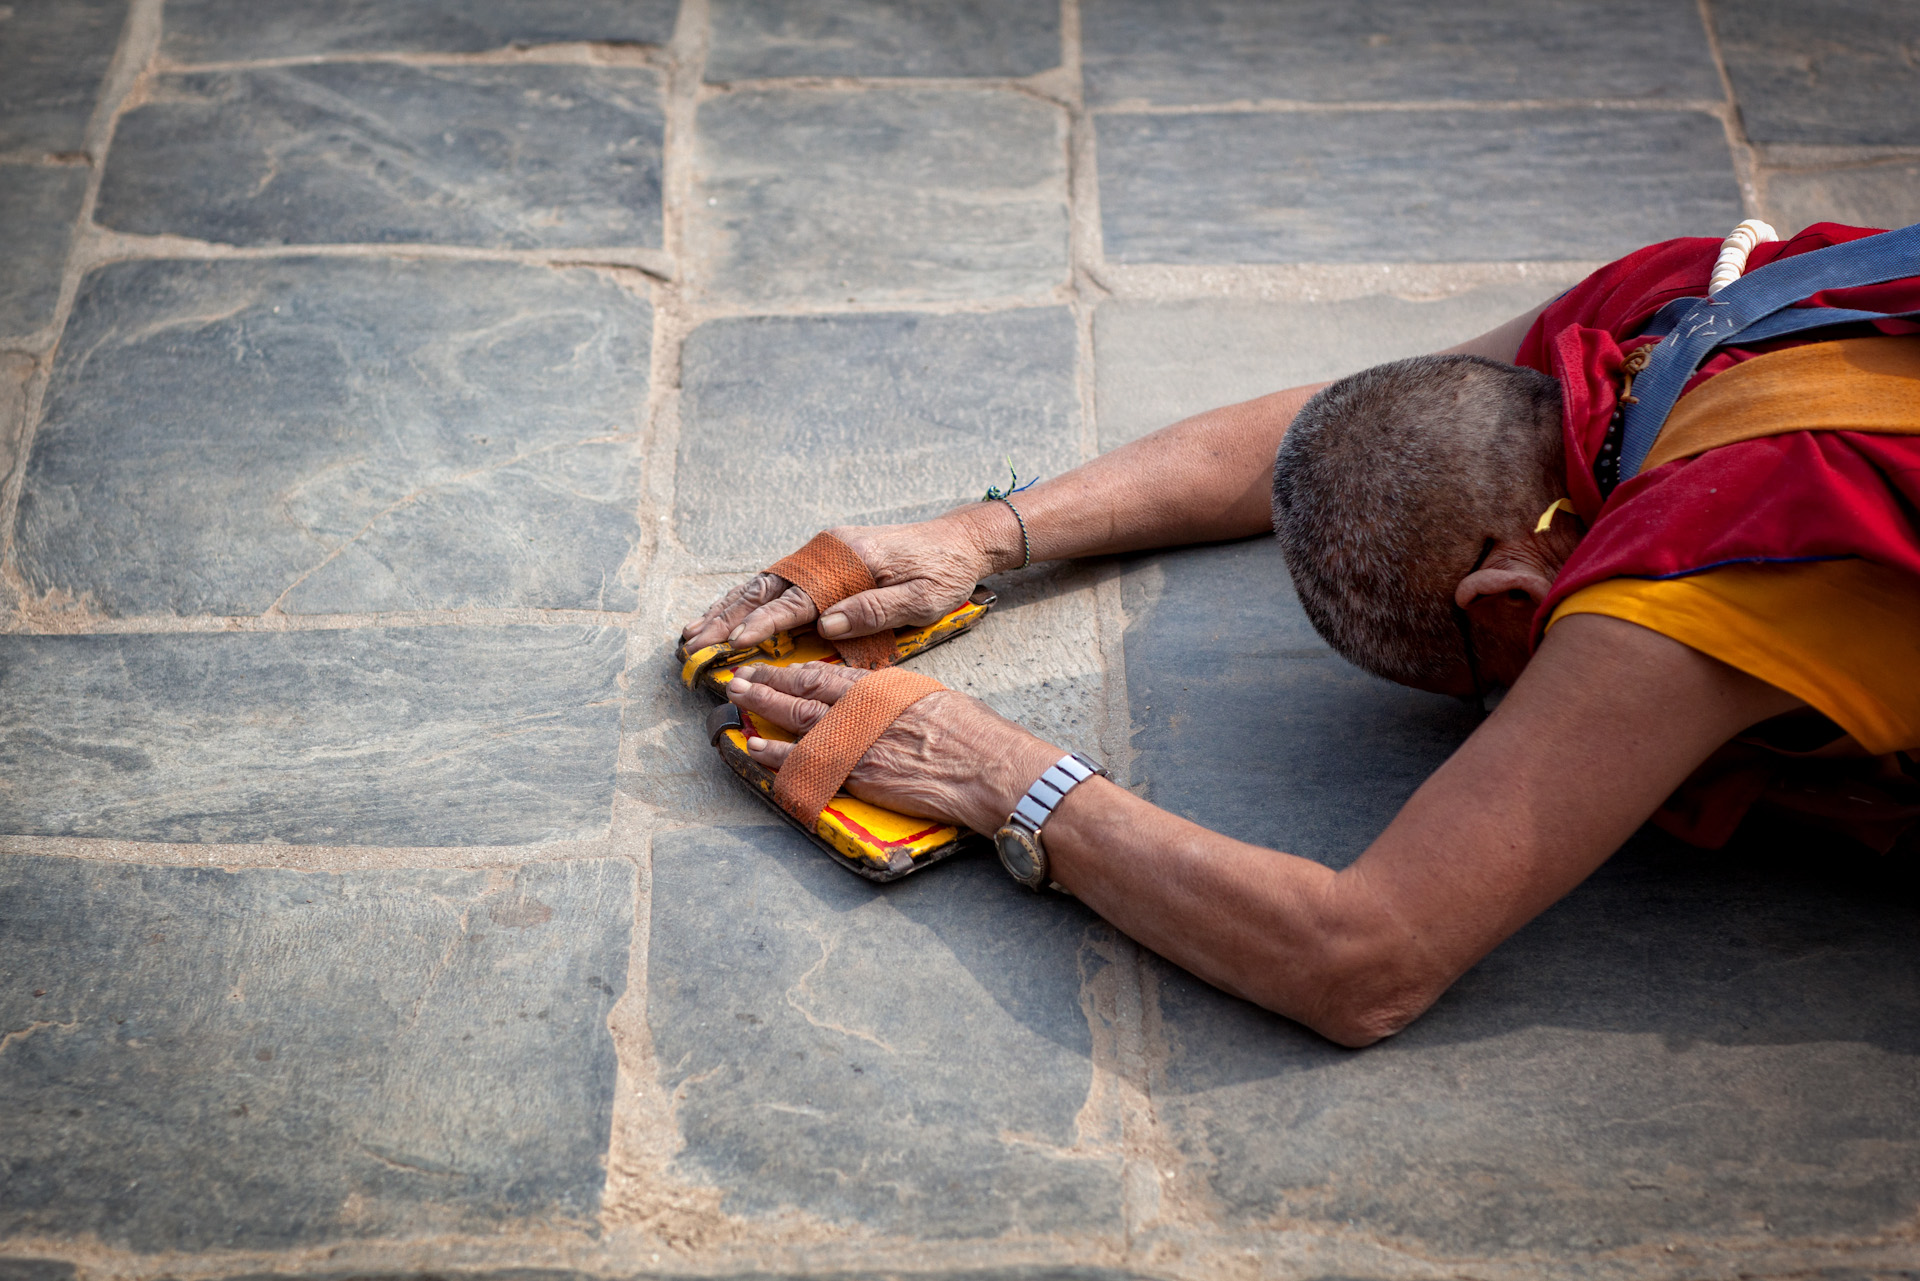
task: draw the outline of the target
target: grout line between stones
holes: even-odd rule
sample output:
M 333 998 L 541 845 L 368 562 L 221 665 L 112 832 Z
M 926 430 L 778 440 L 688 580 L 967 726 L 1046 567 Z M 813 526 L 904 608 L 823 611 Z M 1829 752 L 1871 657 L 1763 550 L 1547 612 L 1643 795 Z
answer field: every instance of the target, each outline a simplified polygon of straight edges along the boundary
M 318 614 L 267 613 L 238 615 L 157 615 L 114 617 L 93 615 L 77 609 L 70 613 L 53 610 L 30 613 L 13 621 L 30 625 L 0 628 L 0 634 L 48 635 L 133 635 L 253 633 L 380 628 L 547 626 L 591 626 L 632 627 L 637 612 L 531 607 L 432 610 Z
M 1747 141 L 1738 103 L 1722 51 L 1712 11 L 1712 0 L 1696 0 L 1697 9 L 1712 59 L 1723 90 L 1723 99 L 1716 112 L 1725 132 L 1733 169 L 1747 215 L 1772 220 L 1772 215 L 1766 200 L 1764 173 L 1759 164 L 1755 148 Z
M 1618 98 L 1335 100 L 1311 100 L 1252 98 L 1188 104 L 1156 104 L 1143 99 L 1132 99 L 1100 104 L 1089 109 L 1093 115 L 1314 114 L 1389 113 L 1493 113 L 1507 111 L 1598 111 L 1699 113 L 1718 114 L 1725 104 L 1717 100 L 1697 99 Z
M 0 857 L 58 857 L 90 862 L 166 866 L 188 866 L 222 870 L 273 869 L 325 873 L 394 869 L 459 869 L 520 866 L 626 856 L 616 847 L 624 835 L 616 822 L 602 835 L 528 845 L 398 846 L 297 844 L 280 842 L 220 843 L 173 842 L 65 835 L 0 834 Z
M 1145 1004 L 1154 998 L 1147 986 L 1139 947 L 1109 926 L 1104 950 L 1111 971 L 1104 981 L 1110 992 L 1109 1034 L 1094 1026 L 1091 1092 L 1088 1109 L 1104 1104 L 1115 1112 L 1111 1120 L 1119 1140 L 1118 1190 L 1123 1256 L 1131 1257 L 1136 1237 L 1159 1216 L 1159 1163 L 1148 1149 L 1156 1129 L 1143 1040 L 1150 1017 Z M 1062 81 L 1067 86 L 1069 242 L 1073 302 L 1077 337 L 1076 370 L 1082 421 L 1080 456 L 1084 462 L 1100 453 L 1095 314 L 1110 292 L 1100 282 L 1099 268 L 1104 256 L 1100 219 L 1096 132 L 1085 98 L 1080 0 L 1061 0 Z M 1125 625 L 1118 568 L 1107 566 L 1097 573 L 1093 597 L 1103 705 L 1097 709 L 1102 755 L 1122 786 L 1129 784 L 1131 712 L 1126 688 Z M 1096 1012 L 1102 1003 L 1083 975 L 1083 1001 Z

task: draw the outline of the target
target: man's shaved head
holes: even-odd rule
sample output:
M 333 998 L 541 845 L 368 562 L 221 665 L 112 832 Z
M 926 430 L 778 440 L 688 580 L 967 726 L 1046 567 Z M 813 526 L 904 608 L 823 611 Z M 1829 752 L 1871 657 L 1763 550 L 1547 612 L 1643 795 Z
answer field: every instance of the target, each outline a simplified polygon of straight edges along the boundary
M 1319 633 L 1348 660 L 1396 682 L 1431 688 L 1465 683 L 1465 655 L 1452 610 L 1456 586 L 1474 565 L 1488 539 L 1518 539 L 1563 491 L 1559 385 L 1538 371 L 1472 356 L 1428 356 L 1376 366 L 1336 382 L 1309 400 L 1285 435 L 1274 468 L 1273 519 L 1300 601 Z

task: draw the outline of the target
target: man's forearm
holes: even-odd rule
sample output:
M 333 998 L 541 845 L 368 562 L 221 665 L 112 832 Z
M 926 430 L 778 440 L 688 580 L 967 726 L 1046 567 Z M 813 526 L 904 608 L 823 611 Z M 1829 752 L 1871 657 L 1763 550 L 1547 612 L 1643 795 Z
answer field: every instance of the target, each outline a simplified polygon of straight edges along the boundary
M 1288 426 L 1312 395 L 1328 384 L 1319 383 L 1282 390 L 1253 400 L 1212 410 L 1171 425 L 1054 478 L 1042 481 L 1016 499 L 1035 561 L 1249 537 L 1271 530 L 1271 483 L 1274 458 Z M 962 509 L 949 517 L 982 547 L 994 571 L 1017 567 L 1025 554 L 1019 527 L 1001 504 Z M 1543 305 L 1443 352 L 1511 361 Z
M 1324 383 L 1287 390 L 1194 416 L 1106 454 L 1060 476 L 1042 481 L 1015 498 L 1036 561 L 1246 537 L 1271 530 L 1271 481 L 1274 458 L 1284 432 L 1301 407 Z M 969 526 L 991 548 L 996 570 L 1019 566 L 1023 554 L 1017 525 L 1003 506 L 997 504 L 954 512 L 953 519 Z

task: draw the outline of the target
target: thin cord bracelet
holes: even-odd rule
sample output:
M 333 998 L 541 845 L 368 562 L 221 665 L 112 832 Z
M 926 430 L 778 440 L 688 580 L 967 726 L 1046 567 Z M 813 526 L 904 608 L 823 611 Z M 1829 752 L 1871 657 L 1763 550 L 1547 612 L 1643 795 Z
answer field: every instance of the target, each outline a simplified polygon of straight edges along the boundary
M 1032 486 L 1036 480 L 1030 480 L 1023 485 L 1018 483 L 1018 477 L 1009 457 L 1008 462 L 1010 477 L 1009 487 L 1004 490 L 996 486 L 989 486 L 980 501 L 987 502 L 998 501 L 1004 503 L 1015 516 L 1022 534 L 1023 560 L 1018 569 L 1025 569 L 1032 564 L 1031 544 L 1027 525 L 1023 516 L 1012 502 L 1010 496 Z
M 1007 497 L 1003 496 L 997 499 L 986 501 L 998 501 L 1004 503 L 1015 516 L 1021 530 L 1023 547 L 1023 560 L 1018 569 L 1027 568 L 1032 562 L 1030 540 L 1024 518 L 1015 505 Z

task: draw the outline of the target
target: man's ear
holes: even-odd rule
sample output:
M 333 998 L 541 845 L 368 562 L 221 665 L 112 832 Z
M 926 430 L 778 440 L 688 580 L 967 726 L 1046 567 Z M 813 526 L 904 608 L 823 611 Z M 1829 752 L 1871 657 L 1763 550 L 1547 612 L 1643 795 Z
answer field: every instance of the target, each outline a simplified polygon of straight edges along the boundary
M 1507 543 L 1497 543 L 1483 567 L 1462 578 L 1456 589 L 1455 602 L 1465 610 L 1482 598 L 1504 598 L 1514 604 L 1530 602 L 1530 609 L 1537 609 L 1551 590 L 1553 580 L 1531 557 L 1515 553 Z

